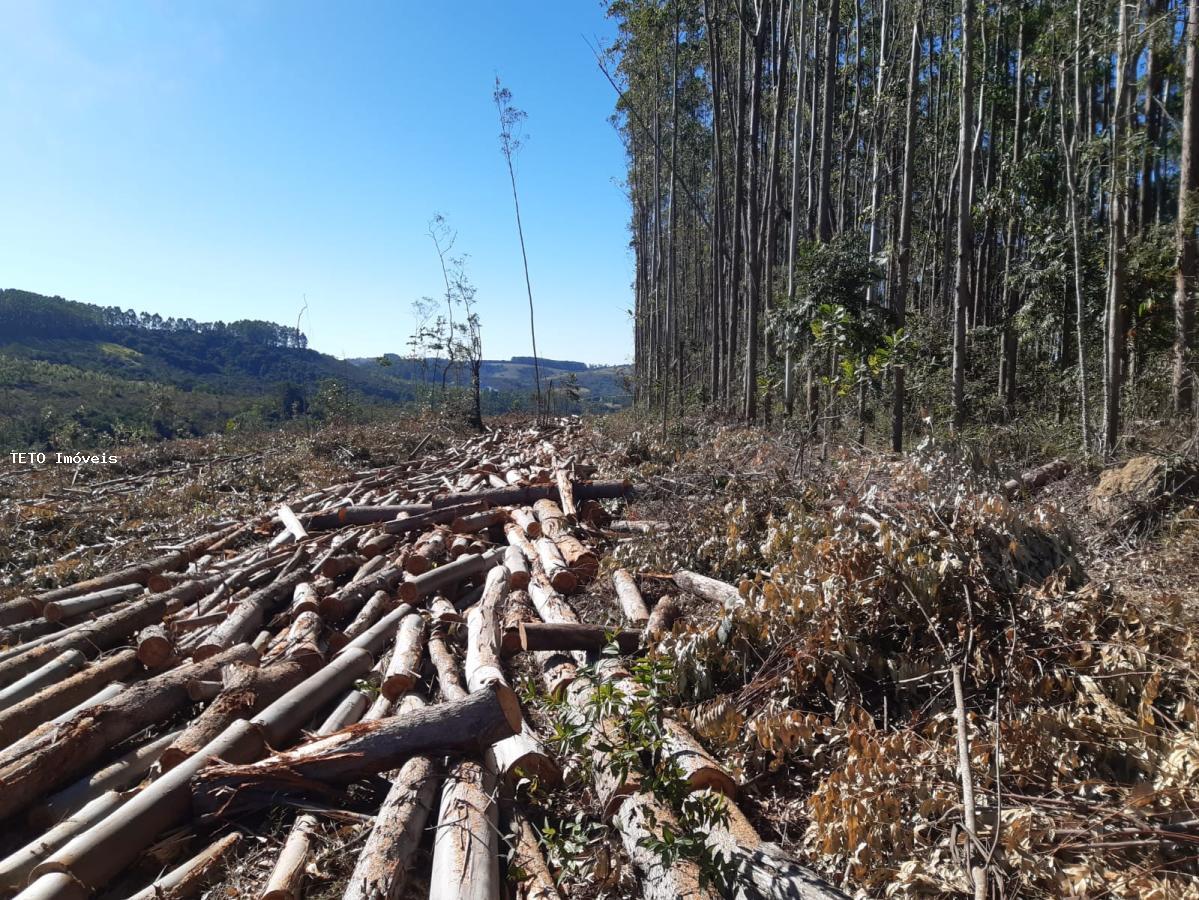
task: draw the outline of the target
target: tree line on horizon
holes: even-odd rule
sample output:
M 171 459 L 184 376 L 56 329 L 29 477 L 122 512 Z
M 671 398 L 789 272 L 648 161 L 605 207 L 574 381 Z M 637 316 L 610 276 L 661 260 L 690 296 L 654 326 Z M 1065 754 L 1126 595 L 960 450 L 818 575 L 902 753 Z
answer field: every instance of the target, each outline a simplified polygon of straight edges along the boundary
M 618 36 L 597 58 L 619 94 L 614 120 L 626 143 L 633 254 L 636 404 L 667 417 L 700 408 L 765 422 L 793 416 L 825 430 L 856 420 L 860 440 L 875 420 L 898 451 L 917 416 L 960 429 L 1042 414 L 1072 428 L 1084 453 L 1112 454 L 1130 417 L 1193 416 L 1196 247 L 1196 41 L 1199 0 L 981 2 L 968 0 L 609 0 Z

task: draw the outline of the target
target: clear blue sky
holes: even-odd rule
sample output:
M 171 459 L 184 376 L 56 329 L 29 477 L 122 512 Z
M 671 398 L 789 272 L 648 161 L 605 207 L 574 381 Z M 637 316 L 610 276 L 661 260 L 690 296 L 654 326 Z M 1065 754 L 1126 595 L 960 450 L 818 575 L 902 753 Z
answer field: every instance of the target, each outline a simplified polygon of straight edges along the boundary
M 529 116 L 517 169 L 542 356 L 618 363 L 631 359 L 631 275 L 621 142 L 608 121 L 616 99 L 582 37 L 607 39 L 613 31 L 599 0 L 464 2 L 338 2 L 118 0 L 0 1 L 0 285 L 198 320 L 257 318 L 293 324 L 307 294 L 309 345 L 341 357 L 401 352 L 412 325 L 411 300 L 440 289 L 440 271 L 425 229 L 434 212 L 444 213 L 456 229 L 477 289 L 488 358 L 529 353 L 527 306 L 507 173 L 499 151 L 492 88 L 497 73 Z

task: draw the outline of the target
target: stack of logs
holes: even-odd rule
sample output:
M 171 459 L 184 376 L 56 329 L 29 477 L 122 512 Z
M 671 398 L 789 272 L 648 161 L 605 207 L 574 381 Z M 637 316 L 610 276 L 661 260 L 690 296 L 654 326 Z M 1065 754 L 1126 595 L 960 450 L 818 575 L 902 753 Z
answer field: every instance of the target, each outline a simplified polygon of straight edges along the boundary
M 0 604 L 0 833 L 14 835 L 0 864 L 0 891 L 28 900 L 85 898 L 108 887 L 166 833 L 183 825 L 200 832 L 215 824 L 218 839 L 132 895 L 139 898 L 192 896 L 239 848 L 242 834 L 228 823 L 280 803 L 301 806 L 260 897 L 299 898 L 323 815 L 345 814 L 332 805 L 348 783 L 381 775 L 389 784 L 348 883 L 345 898 L 400 897 L 427 828 L 435 820 L 429 897 L 499 898 L 502 858 L 523 878 L 517 895 L 546 899 L 560 896 L 530 824 L 515 805 L 500 802 L 524 776 L 552 786 L 563 778 L 559 764 L 526 718 L 509 683 L 506 661 L 514 652 L 532 653 L 547 691 L 579 708 L 602 679 L 626 689 L 629 673 L 608 659 L 586 677 L 580 667 L 612 637 L 600 626 L 581 623 L 567 598 L 599 576 L 598 542 L 623 531 L 645 531 L 666 525 L 610 522 L 609 508 L 630 493 L 628 482 L 594 480 L 595 468 L 567 454 L 582 426 L 570 420 L 553 426 L 491 432 L 435 455 L 363 473 L 246 522 L 225 525 L 138 565 Z M 709 839 L 738 860 L 744 884 L 738 896 L 841 896 L 761 840 L 735 806 L 736 783 L 683 727 L 671 723 L 672 742 L 692 789 L 724 794 L 730 821 Z M 666 862 L 646 849 L 645 837 L 671 820 L 670 812 L 631 779 L 616 780 L 595 749 L 596 782 L 606 818 L 616 826 L 648 897 L 717 897 L 686 860 Z M 618 569 L 610 579 L 628 628 L 615 636 L 623 652 L 636 652 L 670 628 L 680 609 L 668 599 L 648 610 L 633 574 Z M 727 603 L 737 602 L 734 587 L 680 571 L 678 588 Z M 499 848 L 501 833 L 512 834 L 511 855 Z

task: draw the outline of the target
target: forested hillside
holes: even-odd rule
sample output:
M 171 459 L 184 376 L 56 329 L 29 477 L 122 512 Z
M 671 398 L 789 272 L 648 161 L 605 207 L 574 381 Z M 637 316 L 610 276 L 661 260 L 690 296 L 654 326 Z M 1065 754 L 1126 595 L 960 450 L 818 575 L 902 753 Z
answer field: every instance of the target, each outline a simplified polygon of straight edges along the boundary
M 343 360 L 307 348 L 307 337 L 297 329 L 264 321 L 201 322 L 97 306 L 18 290 L 0 290 L 0 438 L 13 447 L 53 446 L 72 449 L 105 441 L 169 437 L 275 425 L 304 416 L 322 421 L 360 414 L 381 416 L 396 407 L 442 404 L 465 377 L 462 365 L 435 358 L 409 359 L 388 354 L 385 366 L 375 359 Z M 556 401 L 559 410 L 610 409 L 625 404 L 623 367 L 590 368 L 581 362 L 543 360 L 541 372 L 557 386 Z M 494 413 L 528 406 L 533 388 L 531 359 L 482 362 L 485 411 Z
M 612 0 L 620 36 L 601 61 L 620 93 L 616 116 L 627 145 L 636 300 L 637 402 L 667 414 L 703 406 L 734 412 L 749 422 L 799 412 L 815 425 L 865 433 L 872 422 L 895 449 L 923 422 L 960 429 L 1042 417 L 1069 427 L 1072 444 L 1085 451 L 1111 454 L 1131 421 L 1192 412 L 1196 231 L 1196 3 L 1176 0 L 979 3 L 975 0 L 754 0 Z

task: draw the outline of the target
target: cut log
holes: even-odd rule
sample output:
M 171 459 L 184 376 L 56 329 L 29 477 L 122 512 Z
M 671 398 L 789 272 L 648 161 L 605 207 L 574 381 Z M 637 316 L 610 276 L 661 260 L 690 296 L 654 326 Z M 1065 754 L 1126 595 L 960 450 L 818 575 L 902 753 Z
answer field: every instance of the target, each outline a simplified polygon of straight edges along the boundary
M 198 854 L 159 878 L 142 890 L 131 896 L 128 900 L 181 900 L 198 895 L 224 858 L 243 838 L 240 832 L 234 831 L 216 840 Z
M 419 538 L 410 554 L 404 560 L 404 570 L 411 575 L 420 575 L 432 568 L 434 563 L 444 559 L 446 555 L 446 533 L 438 527 Z
M 574 488 L 565 467 L 555 467 L 555 482 L 558 489 L 558 496 L 562 512 L 573 520 L 577 518 L 577 509 L 574 497 Z
M 665 855 L 655 851 L 653 844 L 662 840 L 665 829 L 669 828 L 678 835 L 680 828 L 671 810 L 647 793 L 635 793 L 625 798 L 615 815 L 614 822 L 620 833 L 622 844 L 641 881 L 641 896 L 649 900 L 677 900 L 684 897 L 690 900 L 720 900 L 719 892 L 703 883 L 698 863 L 681 856 Z
M 585 580 L 592 580 L 598 572 L 598 560 L 595 554 L 578 540 L 571 532 L 569 524 L 560 507 L 551 500 L 540 500 L 534 506 L 534 510 L 542 526 L 542 535 L 554 543 L 569 569 L 577 576 Z
M 320 574 L 325 577 L 335 579 L 347 573 L 360 569 L 368 560 L 367 556 L 355 554 L 344 554 L 330 557 L 322 562 L 320 568 Z
M 388 564 L 370 576 L 358 581 L 353 582 L 323 598 L 320 611 L 323 619 L 331 623 L 340 621 L 361 609 L 369 598 L 379 591 L 392 592 L 403 578 L 403 570 L 397 566 Z
M 48 856 L 79 834 L 105 818 L 128 799 L 129 793 L 111 790 L 89 801 L 84 806 L 50 828 L 38 837 L 16 850 L 0 861 L 0 889 L 17 890 L 25 885 L 34 869 Z
M 238 812 L 270 805 L 278 792 L 312 791 L 328 793 L 327 782 L 343 782 L 394 768 L 410 756 L 433 751 L 475 753 L 519 731 L 521 720 L 519 702 L 511 689 L 500 683 L 494 683 L 459 700 L 431 706 L 402 717 L 392 717 L 353 726 L 290 751 L 245 766 L 213 764 L 198 774 L 193 784 L 194 807 L 205 817 L 227 816 Z
M 307 572 L 296 571 L 255 591 L 238 603 L 225 622 L 217 626 L 193 651 L 193 658 L 197 660 L 206 659 L 233 645 L 252 638 L 263 624 L 268 614 L 285 598 L 291 598 L 296 585 L 308 579 Z
M 318 728 L 317 734 L 327 734 L 337 730 L 352 722 L 359 721 L 371 704 L 369 696 L 361 691 L 353 690 L 347 694 Z
M 136 653 L 132 650 L 124 650 L 96 662 L 74 675 L 0 712 L 0 747 L 10 744 L 47 720 L 62 713 L 87 700 L 99 689 L 131 674 L 136 666 Z
M 484 688 L 492 682 L 506 683 L 499 656 L 499 612 L 508 594 L 506 569 L 500 565 L 489 572 L 481 601 L 468 613 L 467 628 L 468 642 L 464 670 L 468 689 L 473 692 Z M 544 747 L 540 738 L 523 720 L 520 731 L 487 749 L 484 759 L 491 770 L 513 787 L 523 774 L 538 779 L 544 787 L 553 787 L 561 781 L 561 771 Z
M 498 865 L 498 814 L 494 800 L 494 779 L 483 765 L 473 760 L 461 760 L 453 766 L 443 786 L 434 849 L 428 896 L 429 900 L 499 900 L 500 883 Z
M 764 842 L 735 803 L 727 798 L 709 791 L 701 791 L 723 805 L 728 817 L 726 822 L 713 822 L 704 840 L 709 849 L 732 865 L 736 874 L 730 900 L 849 900 L 848 896 L 775 844 Z
M 546 863 L 533 827 L 526 817 L 513 808 L 507 817 L 509 834 L 512 846 L 508 869 L 510 882 L 515 882 L 514 900 L 562 900 L 552 875 Z
M 496 506 L 528 505 L 540 499 L 560 499 L 557 485 L 538 484 L 525 487 L 513 487 L 473 492 L 449 493 L 433 498 L 432 503 L 435 509 L 474 501 Z M 628 481 L 596 481 L 592 482 L 572 482 L 572 492 L 576 501 L 584 499 L 612 499 L 626 496 L 633 491 Z
M 466 620 L 451 602 L 442 595 L 438 595 L 431 600 L 429 606 L 430 618 L 434 627 L 447 628 L 452 625 L 459 624 Z
M 643 628 L 649 618 L 649 612 L 634 578 L 626 569 L 621 568 L 614 571 L 612 575 L 612 582 L 623 614 L 627 621 L 636 627 Z
M 557 592 L 572 593 L 578 589 L 579 579 L 574 573 L 570 571 L 556 544 L 544 536 L 533 542 L 537 555 L 537 559 L 550 583 Z
M 174 640 L 171 635 L 164 626 L 156 624 L 143 629 L 138 636 L 137 655 L 139 661 L 148 669 L 157 669 L 163 667 L 176 656 Z
M 444 700 L 459 700 L 468 695 L 458 675 L 458 667 L 441 631 L 436 630 L 429 636 L 428 645 L 431 660 L 437 673 L 439 692 Z
M 320 597 L 311 582 L 304 581 L 296 585 L 293 593 L 293 597 L 290 609 L 290 614 L 293 618 L 305 612 L 318 612 L 320 607 Z
M 298 662 L 309 675 L 324 666 L 325 657 L 318 644 L 322 628 L 322 620 L 317 612 L 308 611 L 298 615 L 293 619 L 276 651 L 267 654 L 266 661 L 284 659 Z
M 497 549 L 487 553 L 466 555 L 430 571 L 401 583 L 399 590 L 400 598 L 408 603 L 412 603 L 429 594 L 446 589 L 465 579 L 479 575 L 502 562 L 502 550 Z
M 66 599 L 47 602 L 42 609 L 42 614 L 47 621 L 56 622 L 116 604 L 121 601 L 137 596 L 143 592 L 144 587 L 137 583 L 118 586 Z
M 464 667 L 467 689 L 473 693 L 492 681 L 506 683 L 499 655 L 499 611 L 508 594 L 508 571 L 502 566 L 497 566 L 488 572 L 482 598 L 467 614 L 467 652 Z
M 312 852 L 313 837 L 318 827 L 318 821 L 315 816 L 305 813 L 298 816 L 288 834 L 266 886 L 261 895 L 261 900 L 300 900 L 307 866 Z
M 123 790 L 137 783 L 160 758 L 162 754 L 182 732 L 173 731 L 137 747 L 90 775 L 59 791 L 30 809 L 27 819 L 33 828 L 46 829 L 106 792 Z
M 80 651 L 71 649 L 65 651 L 57 657 L 39 668 L 0 690 L 0 711 L 7 709 L 33 696 L 43 689 L 65 679 L 78 671 L 86 665 L 88 659 Z
M 308 538 L 308 534 L 300 520 L 288 505 L 283 504 L 277 509 L 277 514 L 285 529 L 296 541 L 302 541 Z
M 170 770 L 202 749 L 236 719 L 249 717 L 303 681 L 311 673 L 299 660 L 285 660 L 259 668 L 242 664 L 227 665 L 222 675 L 223 690 L 201 715 L 194 719 L 162 754 L 161 763 L 163 771 Z
M 363 581 L 375 575 L 388 567 L 388 558 L 381 556 L 377 556 L 366 561 L 355 571 L 349 582 L 352 585 Z
M 451 525 L 451 530 L 457 534 L 472 534 L 503 523 L 507 521 L 509 516 L 507 510 L 500 508 L 496 508 L 468 514 L 454 519 Z
M 743 603 L 740 593 L 737 587 L 718 580 L 688 570 L 680 569 L 674 573 L 673 580 L 677 587 L 686 592 L 723 605 L 727 609 L 731 609 Z
M 447 504 L 424 513 L 420 513 L 403 520 L 386 523 L 383 527 L 384 532 L 394 534 L 401 534 L 425 531 L 429 526 L 449 523 L 459 516 L 482 509 L 487 504 L 481 500 L 469 499 L 463 502 Z
M 512 523 L 520 529 L 524 536 L 531 540 L 542 536 L 541 524 L 537 519 L 532 509 L 519 507 L 511 510 L 509 514 Z
M 64 883 L 55 876 L 68 874 L 67 884 L 79 884 L 91 892 L 105 886 L 146 848 L 160 832 L 191 817 L 190 780 L 212 757 L 231 762 L 252 760 L 262 753 L 267 744 L 286 747 L 313 713 L 369 671 L 373 661 L 367 649 L 347 648 L 327 666 L 297 686 L 249 722 L 240 719 L 194 757 L 152 782 L 121 808 L 120 818 L 105 818 L 61 848 L 33 870 L 40 883 L 56 889 Z
M 676 764 L 691 790 L 712 789 L 731 798 L 736 796 L 736 783 L 726 769 L 711 756 L 688 730 L 675 721 L 668 719 L 664 721 L 665 736 L 662 753 Z
M 1049 483 L 1065 477 L 1070 471 L 1070 464 L 1064 459 L 1058 458 L 1044 465 L 1023 473 L 1018 479 L 1014 478 L 1004 483 L 1004 492 L 1009 498 L 1013 498 L 1024 492 L 1032 493 Z
M 416 515 L 429 512 L 431 508 L 428 504 L 407 504 L 367 506 L 345 506 L 333 512 L 316 514 L 308 519 L 308 528 L 314 531 L 335 529 L 348 525 L 366 525 L 393 521 L 401 514 Z
M 622 654 L 632 654 L 640 648 L 642 633 L 629 630 L 614 632 L 601 626 L 571 623 L 522 622 L 519 626 L 519 636 L 521 649 L 528 651 L 548 650 L 557 651 L 578 651 L 598 652 L 614 641 Z
M 413 613 L 402 619 L 397 630 L 395 646 L 381 686 L 382 695 L 393 702 L 416 685 L 419 678 L 420 663 L 423 656 L 426 637 L 426 630 L 423 616 Z
M 12 760 L 7 753 L 0 763 L 0 821 L 29 806 L 35 800 L 75 777 L 112 746 L 150 725 L 163 721 L 188 702 L 186 687 L 188 680 L 218 672 L 223 664 L 258 658 L 249 645 L 240 645 L 204 662 L 192 663 L 131 686 L 106 703 L 78 714 L 31 747 L 25 747 L 18 758 Z
M 309 857 L 311 853 L 312 836 L 317 829 L 318 821 L 313 815 L 305 813 L 296 818 L 262 895 L 262 900 L 299 900 Z M 322 725 L 317 734 L 324 735 L 337 731 L 359 720 L 365 703 L 359 705 L 354 694 L 366 699 L 360 692 L 354 692 L 345 699 Z
M 656 604 L 646 624 L 645 633 L 648 641 L 655 642 L 670 631 L 675 621 L 680 618 L 682 611 L 677 602 L 670 596 L 660 598 Z
M 509 582 L 512 590 L 526 590 L 530 579 L 530 574 L 527 561 L 522 551 L 517 547 L 511 545 L 504 549 L 503 564 L 509 571 Z
M 366 631 L 388 611 L 396 605 L 387 591 L 376 591 L 359 611 L 351 623 L 341 633 L 334 633 L 330 638 L 330 647 L 334 650 L 339 649 Z
M 402 896 L 411 862 L 421 843 L 423 832 L 432 809 L 441 777 L 433 760 L 426 756 L 414 756 L 403 765 L 393 779 L 392 785 L 377 814 L 370 834 L 359 856 L 354 870 L 348 881 L 343 900 L 398 900 Z M 416 698 L 412 698 L 415 704 L 424 704 Z
M 380 533 L 360 542 L 359 547 L 360 553 L 369 559 L 386 554 L 399 542 L 399 536 L 385 533 Z
M 499 646 L 501 657 L 507 657 L 521 650 L 520 625 L 525 622 L 540 620 L 527 590 L 512 588 L 502 609 L 501 618 Z

